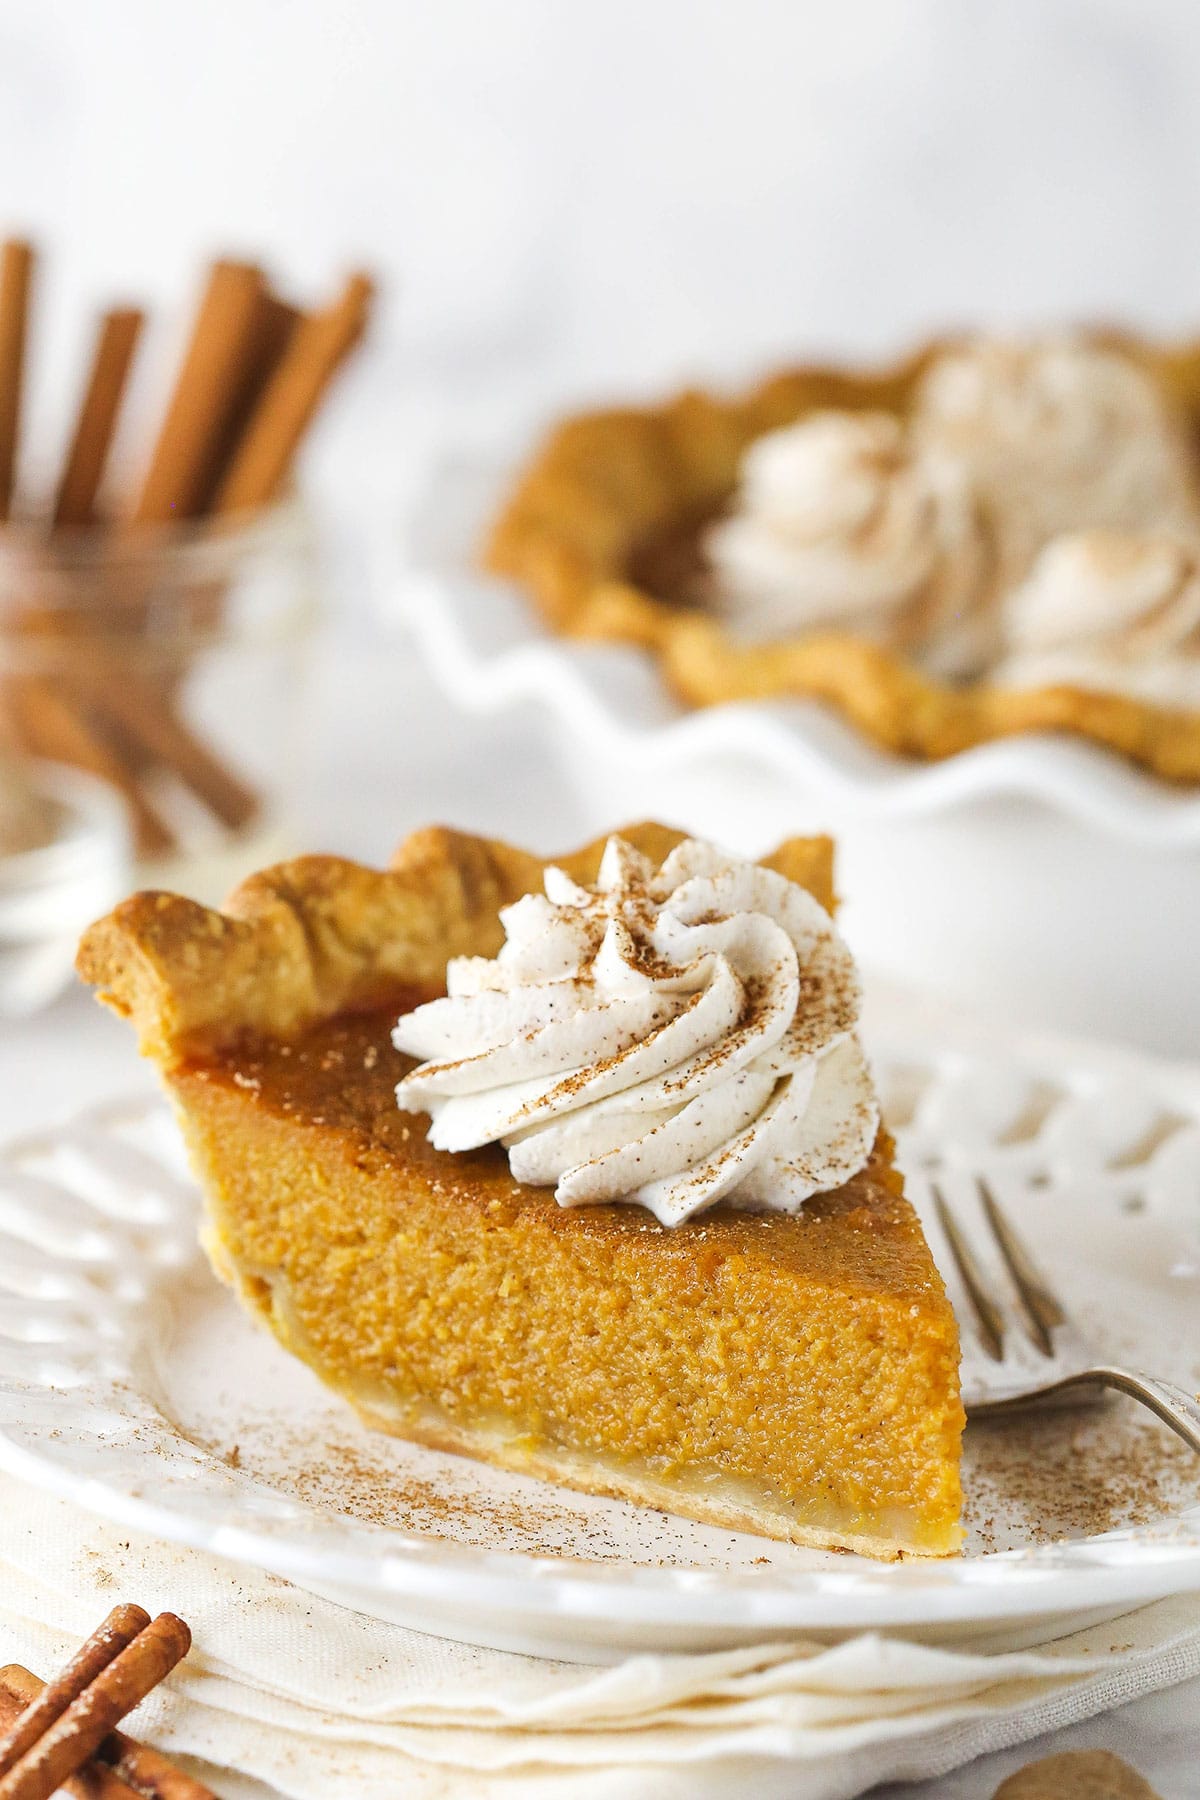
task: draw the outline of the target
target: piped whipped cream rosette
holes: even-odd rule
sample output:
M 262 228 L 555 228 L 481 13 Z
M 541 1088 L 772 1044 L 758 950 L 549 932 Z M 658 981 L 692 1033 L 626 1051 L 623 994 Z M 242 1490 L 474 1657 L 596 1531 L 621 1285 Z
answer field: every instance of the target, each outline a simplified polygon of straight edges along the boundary
M 496 959 L 454 958 L 447 967 L 447 995 L 404 1015 L 393 1034 L 397 1049 L 424 1060 L 396 1089 L 401 1110 L 430 1113 L 430 1143 L 450 1153 L 502 1142 L 517 1181 L 553 1187 L 560 1206 L 626 1201 L 645 1206 L 663 1225 L 675 1225 L 721 1200 L 749 1209 L 795 1213 L 810 1196 L 839 1187 L 866 1164 L 876 1137 L 879 1111 L 856 1029 L 860 1004 L 858 972 L 829 915 L 810 894 L 775 871 L 737 860 L 696 839 L 679 844 L 659 869 L 618 836 L 609 839 L 594 888 L 582 886 L 554 867 L 544 873 L 544 894 L 525 896 L 500 914 L 507 941 Z
M 842 630 L 912 657 L 930 675 L 954 680 L 983 678 L 1004 653 L 1000 615 L 1048 545 L 1069 533 L 1107 531 L 1200 536 L 1196 458 L 1180 422 L 1148 371 L 1122 350 L 1076 337 L 974 339 L 949 347 L 932 359 L 903 417 L 882 412 L 818 410 L 751 443 L 743 458 L 730 512 L 704 534 L 713 603 L 738 639 L 759 644 L 814 631 Z
M 1069 336 L 1022 340 L 975 338 L 935 359 L 916 396 L 911 431 L 917 445 L 956 462 L 981 503 L 995 539 L 1000 588 L 1007 589 L 1024 579 L 1042 547 L 1061 534 L 1098 528 L 1122 530 L 1174 530 L 1195 518 L 1197 498 L 1195 461 L 1182 428 L 1151 376 L 1128 353 Z
M 821 411 L 757 439 L 745 454 L 732 513 L 708 529 L 704 547 L 715 578 L 716 603 L 740 639 L 759 642 L 814 629 L 842 629 L 897 647 L 923 649 L 948 672 L 975 654 L 959 642 L 975 611 L 974 602 L 987 570 L 987 547 L 970 490 L 954 460 L 920 451 L 909 441 L 900 420 L 886 413 Z
M 1008 597 L 1003 618 L 1008 653 L 994 673 L 998 686 L 1026 689 L 1067 686 L 1093 692 L 1125 694 L 1166 708 L 1200 709 L 1200 542 L 1160 534 L 1095 531 L 1062 536 L 1043 550 L 1026 581 Z

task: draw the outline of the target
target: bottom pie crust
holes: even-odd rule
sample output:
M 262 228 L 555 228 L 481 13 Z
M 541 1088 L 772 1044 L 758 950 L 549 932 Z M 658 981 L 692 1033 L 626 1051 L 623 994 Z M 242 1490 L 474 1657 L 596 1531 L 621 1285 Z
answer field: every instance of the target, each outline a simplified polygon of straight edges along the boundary
M 940 1558 L 957 1552 L 962 1534 L 956 1527 L 946 1531 L 941 1545 L 922 1541 L 922 1525 L 913 1511 L 891 1508 L 872 1532 L 863 1519 L 838 1515 L 834 1509 L 820 1510 L 805 1521 L 782 1495 L 768 1496 L 711 1469 L 689 1479 L 677 1475 L 670 1478 L 648 1466 L 594 1454 L 585 1456 L 562 1445 L 532 1444 L 501 1421 L 480 1419 L 468 1426 L 426 1401 L 402 1407 L 380 1389 L 372 1389 L 326 1369 L 290 1304 L 284 1286 L 259 1273 L 251 1283 L 252 1297 L 211 1229 L 204 1236 L 210 1262 L 257 1312 L 266 1303 L 272 1330 L 281 1343 L 352 1407 L 365 1426 L 442 1453 L 462 1455 L 509 1471 L 565 1487 L 687 1517 L 704 1524 L 822 1550 L 844 1550 L 887 1562 L 911 1557 Z

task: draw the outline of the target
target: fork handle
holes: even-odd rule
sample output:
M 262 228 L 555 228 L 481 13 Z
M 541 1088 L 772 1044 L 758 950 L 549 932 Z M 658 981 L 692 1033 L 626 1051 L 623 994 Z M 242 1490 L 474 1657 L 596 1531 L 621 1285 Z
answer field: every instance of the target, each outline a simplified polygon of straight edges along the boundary
M 1144 1404 L 1196 1451 L 1200 1453 L 1200 1405 L 1196 1396 L 1171 1382 L 1117 1366 L 1104 1365 L 1088 1371 L 1079 1377 L 1069 1377 L 1055 1385 L 1063 1389 L 1083 1385 L 1098 1384 L 1120 1391 Z

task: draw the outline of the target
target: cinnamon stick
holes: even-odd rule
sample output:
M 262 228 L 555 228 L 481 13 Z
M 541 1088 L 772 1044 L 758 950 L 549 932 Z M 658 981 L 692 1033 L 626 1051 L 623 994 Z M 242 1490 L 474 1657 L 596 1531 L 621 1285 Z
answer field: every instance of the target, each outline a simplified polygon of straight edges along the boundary
M 192 518 L 206 509 L 228 457 L 230 446 L 282 356 L 292 327 L 292 312 L 270 294 L 261 271 L 252 265 L 226 261 L 214 264 L 155 451 L 130 522 L 135 524 Z M 187 785 L 224 824 L 234 830 L 246 824 L 259 810 L 259 799 L 173 715 L 170 693 L 154 693 L 149 684 L 97 664 L 90 670 L 94 703 L 111 715 L 138 755 L 149 753 Z M 101 678 L 105 692 L 95 693 L 96 679 Z
M 213 265 L 140 491 L 123 516 L 127 528 L 263 506 L 276 496 L 305 430 L 333 375 L 363 333 L 373 290 L 366 276 L 352 276 L 334 305 L 306 318 L 276 296 L 254 265 L 224 260 Z M 176 694 L 184 668 L 151 671 L 139 660 L 142 641 L 150 648 L 158 566 L 151 541 L 146 558 L 86 572 L 89 588 L 79 609 L 64 609 L 57 598 L 9 626 L 59 639 L 53 671 L 40 662 L 0 679 L 0 728 L 33 753 L 74 764 L 114 785 L 129 805 L 141 853 L 160 854 L 176 847 L 175 831 L 158 804 L 158 776 L 175 779 L 229 829 L 241 829 L 259 812 L 260 799 L 178 716 Z M 131 308 L 108 313 L 98 334 L 87 384 L 55 496 L 55 526 L 86 526 L 92 522 L 142 320 Z M 0 521 L 8 514 L 14 480 L 33 252 L 15 241 L 0 252 Z M 199 576 L 188 597 L 198 631 L 217 625 L 226 598 L 223 580 Z M 76 565 L 65 555 L 61 574 L 69 579 Z
M 85 1641 L 56 1678 L 45 1685 L 22 1716 L 17 1726 L 0 1744 L 0 1776 L 10 1770 L 78 1696 L 151 1621 L 149 1613 L 137 1605 L 122 1605 L 113 1609 L 102 1623 Z
M 7 712 L 17 744 L 38 755 L 75 765 L 117 787 L 130 807 L 139 851 L 148 855 L 164 854 L 175 846 L 175 834 L 142 784 L 142 775 L 156 768 L 171 772 L 225 826 L 236 831 L 250 823 L 260 810 L 259 796 L 183 722 L 170 693 L 118 651 L 119 638 L 85 634 L 75 638 L 53 638 L 54 664 L 45 674 L 15 672 L 4 683 L 2 709 Z
M 174 1614 L 163 1613 L 146 1626 L 72 1701 L 32 1748 L 0 1779 L 0 1800 L 48 1800 L 67 1778 L 75 1774 L 92 1757 L 114 1726 L 129 1712 L 185 1657 L 192 1641 L 187 1625 Z
M 216 491 L 225 476 L 233 456 L 286 352 L 302 317 L 300 310 L 284 301 L 264 284 L 258 295 L 252 344 L 236 390 L 231 395 L 220 439 L 214 451 L 210 478 L 198 506 L 201 515 L 211 509 Z
M 251 397 L 256 401 L 280 363 L 303 316 L 300 309 L 284 299 L 268 287 L 260 295 L 256 336 L 255 369 L 255 389 Z M 238 422 L 241 427 L 246 423 L 244 419 Z
M 93 1759 L 65 1783 L 65 1790 L 85 1800 L 217 1800 L 208 1787 L 186 1774 L 160 1752 L 115 1729 L 102 1741 Z M 11 1726 L 44 1690 L 44 1684 L 28 1670 L 17 1664 L 0 1670 L 0 1727 Z
M 129 1783 L 143 1800 L 217 1800 L 206 1785 L 187 1775 L 160 1752 L 118 1731 L 113 1731 L 101 1745 L 97 1755 L 98 1762 Z M 118 1753 L 110 1754 L 110 1748 Z
M 296 449 L 333 375 L 364 334 L 373 294 L 373 284 L 365 274 L 350 276 L 339 299 L 329 308 L 302 318 L 240 441 L 212 502 L 215 513 L 246 510 L 267 504 L 279 491 Z
M 138 850 L 141 855 L 163 855 L 174 846 L 174 834 L 142 790 L 130 760 L 113 741 L 112 736 L 89 715 L 84 697 L 74 691 L 61 673 L 53 679 L 29 675 L 14 675 L 4 683 L 3 705 L 10 718 L 15 742 L 31 754 L 71 765 L 108 783 L 121 794 L 129 809 Z
M 257 815 L 260 803 L 257 794 L 228 769 L 182 721 L 166 697 L 156 692 L 151 684 L 126 666 L 119 667 L 101 651 L 97 651 L 77 677 L 99 710 L 114 721 L 122 734 L 159 764 L 172 772 L 231 830 L 245 826 Z
M 33 248 L 27 241 L 14 239 L 5 243 L 0 251 L 0 522 L 10 517 L 14 486 L 22 406 L 30 295 L 35 258 Z
M 101 318 L 90 372 L 68 453 L 56 492 L 53 513 L 54 526 L 82 527 L 91 524 L 134 354 L 144 320 L 142 311 L 122 308 L 109 311 Z
M 111 1767 L 93 1759 L 63 1783 L 63 1791 L 73 1796 L 75 1800 L 146 1800 Z M 43 1685 L 19 1664 L 0 1669 L 0 1729 L 9 1729 L 18 1721 L 28 1700 L 26 1696 L 35 1697 Z
M 257 348 L 264 278 L 257 266 L 220 260 L 211 269 L 191 337 L 144 481 L 130 518 L 135 525 L 195 517 L 214 482 L 226 424 Z

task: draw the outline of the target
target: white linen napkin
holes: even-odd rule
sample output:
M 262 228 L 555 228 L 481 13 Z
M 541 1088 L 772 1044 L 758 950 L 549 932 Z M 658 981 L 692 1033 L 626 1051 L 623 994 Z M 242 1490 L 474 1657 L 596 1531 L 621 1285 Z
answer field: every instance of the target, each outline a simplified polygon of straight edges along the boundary
M 249 1800 L 273 1789 L 293 1800 L 550 1800 L 802 1800 L 847 1800 L 883 1780 L 927 1777 L 1200 1673 L 1200 1596 L 1174 1598 L 1026 1652 L 990 1655 L 933 1649 L 866 1634 L 833 1648 L 777 1643 L 720 1653 L 636 1657 L 603 1669 L 477 1649 L 368 1619 L 264 1574 L 126 1531 L 4 1477 L 0 1481 L 0 1662 L 18 1661 L 48 1675 L 118 1599 L 179 1612 L 194 1628 L 194 1651 L 173 1678 L 140 1707 L 131 1729 L 172 1753 L 202 1758 L 224 1800 Z

